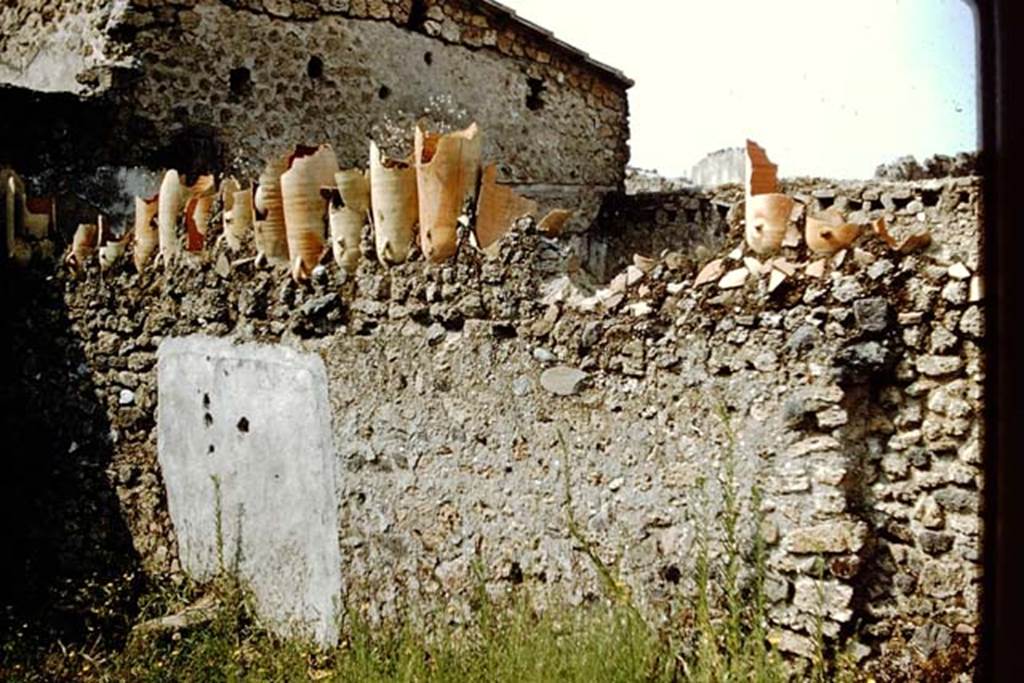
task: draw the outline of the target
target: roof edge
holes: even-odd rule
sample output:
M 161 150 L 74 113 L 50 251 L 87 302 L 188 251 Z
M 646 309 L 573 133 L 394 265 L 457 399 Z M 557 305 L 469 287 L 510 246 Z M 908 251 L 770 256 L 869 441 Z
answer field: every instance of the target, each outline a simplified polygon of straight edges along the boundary
M 577 57 L 587 65 L 613 78 L 627 89 L 634 86 L 635 82 L 625 75 L 622 71 L 595 59 L 586 52 L 556 37 L 553 32 L 520 16 L 515 10 L 495 0 L 477 0 L 478 4 L 504 16 L 518 25 L 537 35 L 561 49 Z

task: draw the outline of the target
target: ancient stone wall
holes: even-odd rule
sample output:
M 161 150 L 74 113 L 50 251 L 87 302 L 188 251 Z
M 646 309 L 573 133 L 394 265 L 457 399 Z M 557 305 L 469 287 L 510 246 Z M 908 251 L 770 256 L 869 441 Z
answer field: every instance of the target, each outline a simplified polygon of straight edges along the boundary
M 725 187 L 709 193 L 696 188 L 673 191 L 609 196 L 603 204 L 594 229 L 587 237 L 591 242 L 602 245 L 600 251 L 604 262 L 596 260 L 587 264 L 597 278 L 604 280 L 631 264 L 634 252 L 655 257 L 665 251 L 676 251 L 699 258 L 721 247 L 729 225 L 742 211 L 730 213 L 737 202 L 743 199 L 743 189 L 738 187 Z M 698 253 L 694 250 L 703 246 L 704 250 Z
M 26 0 L 6 3 L 0 9 L 0 83 L 45 92 L 82 93 L 97 84 L 98 72 L 124 63 L 110 32 L 122 18 L 126 4 L 100 0 Z
M 770 295 L 763 275 L 736 289 L 692 285 L 696 265 L 685 238 L 655 219 L 651 232 L 671 232 L 673 250 L 617 278 L 600 304 L 586 303 L 587 283 L 577 280 L 568 243 L 519 232 L 507 238 L 497 259 L 437 268 L 416 261 L 388 271 L 367 261 L 345 282 L 329 268 L 300 288 L 281 271 L 254 270 L 248 259 L 216 267 L 216 255 L 145 273 L 12 274 L 22 295 L 12 318 L 14 380 L 54 431 L 41 437 L 63 479 L 84 478 L 55 511 L 38 510 L 53 536 L 67 518 L 87 542 L 95 533 L 113 545 L 96 490 L 108 492 L 145 573 L 182 580 L 156 456 L 155 351 L 162 339 L 196 333 L 287 345 L 323 356 L 341 479 L 340 540 L 345 601 L 373 621 L 436 605 L 454 620 L 465 616 L 481 565 L 490 592 L 520 588 L 581 603 L 603 595 L 598 571 L 569 525 L 570 510 L 595 556 L 616 572 L 646 615 L 674 619 L 674 596 L 692 588 L 695 540 L 708 533 L 714 557 L 721 558 L 721 478 L 731 467 L 744 505 L 760 490 L 761 504 L 741 517 L 740 546 L 749 547 L 756 529 L 766 543 L 772 639 L 787 653 L 809 657 L 819 613 L 825 634 L 883 680 L 929 662 L 949 673 L 970 672 L 979 620 L 983 312 L 978 267 L 981 211 L 977 178 L 934 184 L 800 184 L 807 203 L 861 202 L 849 208 L 892 213 L 896 232 L 928 224 L 936 241 L 925 251 L 905 256 L 866 236 L 843 259 L 830 260 L 821 279 L 798 272 Z M 721 195 L 690 195 L 669 210 L 710 210 L 715 226 L 731 212 Z M 726 254 L 742 241 L 736 229 L 703 243 L 710 256 Z M 64 391 L 50 407 L 43 398 Z
M 865 223 L 883 217 L 898 237 L 926 225 L 936 234 L 936 246 L 945 258 L 961 258 L 975 271 L 981 266 L 979 246 L 974 226 L 980 190 L 976 176 L 904 182 L 886 181 L 841 181 L 805 178 L 782 179 L 780 191 L 794 196 L 810 213 L 820 212 L 834 206 L 855 222 Z M 630 264 L 634 251 L 653 258 L 665 251 L 684 251 L 701 246 L 714 250 L 721 247 L 729 225 L 736 225 L 743 217 L 743 187 L 727 184 L 707 190 L 691 189 L 668 192 L 640 193 L 633 195 L 611 195 L 604 202 L 595 229 L 586 238 L 598 244 L 602 261 L 594 261 L 593 273 L 604 280 Z
M 476 120 L 485 132 L 484 156 L 499 163 L 499 179 L 542 201 L 542 209 L 558 204 L 581 209 L 572 226 L 585 229 L 593 219 L 603 194 L 621 188 L 628 155 L 628 80 L 489 3 L 394 0 L 231 2 L 192 0 L 169 2 L 93 3 L 106 20 L 100 32 L 131 59 L 112 62 L 87 103 L 40 99 L 28 92 L 8 93 L 9 109 L 17 113 L 9 132 L 0 138 L 0 159 L 40 179 L 40 191 L 60 191 L 74 178 L 93 175 L 97 166 L 157 168 L 170 165 L 183 172 L 230 171 L 255 178 L 265 159 L 295 144 L 332 143 L 343 166 L 366 166 L 371 136 L 394 152 L 411 153 L 412 127 L 418 119 L 433 127 L 453 128 Z M 29 27 L 66 12 L 62 2 L 4 9 L 3 28 L 24 20 Z M 53 34 L 69 51 L 89 35 Z M 31 78 L 15 75 L 0 80 L 32 88 Z M 37 48 L 11 39 L 5 49 L 26 52 Z M 85 20 L 73 4 L 66 13 L 68 22 Z M 27 30 L 16 35 L 29 40 L 34 34 Z

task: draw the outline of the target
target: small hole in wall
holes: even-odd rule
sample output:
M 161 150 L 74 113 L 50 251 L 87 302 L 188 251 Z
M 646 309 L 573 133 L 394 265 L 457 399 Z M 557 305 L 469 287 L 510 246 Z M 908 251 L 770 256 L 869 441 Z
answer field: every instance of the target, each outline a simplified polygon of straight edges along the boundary
M 510 569 L 508 579 L 511 583 L 517 585 L 522 583 L 524 579 L 524 574 L 518 562 L 512 562 Z
M 237 427 L 238 431 L 244 433 L 249 433 L 249 420 L 245 417 L 243 417 L 238 420 Z
M 211 413 L 207 412 L 204 415 L 204 423 L 207 428 L 211 427 L 213 424 L 213 418 Z
M 324 62 L 319 56 L 313 55 L 310 58 L 307 64 L 307 75 L 312 79 L 319 79 L 323 77 L 324 69 Z
M 514 325 L 502 323 L 497 323 L 492 328 L 492 335 L 497 339 L 509 339 L 516 338 L 518 333 Z
M 681 570 L 675 565 L 668 565 L 662 569 L 661 574 L 663 579 L 669 583 L 674 584 L 678 584 L 681 579 Z
M 909 195 L 908 197 L 898 198 L 895 197 L 892 199 L 894 207 L 898 210 L 906 209 L 913 200 Z
M 208 454 L 214 454 L 215 450 L 215 446 L 212 444 L 211 443 L 208 447 Z
M 205 409 L 209 409 L 210 405 L 210 398 L 208 393 L 204 393 L 203 398 L 203 408 Z
M 388 99 L 391 95 L 391 90 L 387 85 L 382 85 L 378 92 L 378 96 L 380 100 L 384 100 Z
M 526 98 L 526 107 L 531 111 L 538 111 L 543 109 L 544 105 L 543 94 L 546 90 L 546 86 L 543 79 L 535 78 L 527 78 L 528 92 Z
M 414 31 L 423 31 L 427 20 L 427 4 L 426 0 L 413 0 L 410 10 L 409 18 L 407 24 L 408 28 Z
M 425 64 L 429 65 L 433 65 L 433 53 L 429 51 L 424 53 L 423 57 Z
M 922 204 L 926 207 L 932 207 L 937 206 L 939 202 L 940 192 L 937 190 L 922 190 Z
M 822 210 L 826 209 L 832 206 L 835 201 L 833 197 L 819 197 L 817 201 L 818 208 Z
M 249 94 L 252 90 L 252 82 L 250 70 L 245 67 L 238 67 L 230 71 L 229 78 L 230 89 L 233 94 L 241 96 Z

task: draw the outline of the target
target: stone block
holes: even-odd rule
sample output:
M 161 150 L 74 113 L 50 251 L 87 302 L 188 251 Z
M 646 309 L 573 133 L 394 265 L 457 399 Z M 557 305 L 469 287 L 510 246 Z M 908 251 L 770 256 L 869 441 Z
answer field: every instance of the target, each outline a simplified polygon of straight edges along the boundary
M 837 553 L 858 552 L 863 545 L 867 534 L 867 526 L 860 522 L 841 521 L 826 523 L 810 527 L 796 528 L 786 536 L 784 544 L 789 552 L 800 554 L 819 553 Z
M 853 595 L 853 587 L 834 581 L 820 581 L 806 577 L 796 579 L 793 604 L 802 611 L 816 616 L 820 616 L 842 622 L 848 621 L 852 616 L 852 612 L 849 608 Z

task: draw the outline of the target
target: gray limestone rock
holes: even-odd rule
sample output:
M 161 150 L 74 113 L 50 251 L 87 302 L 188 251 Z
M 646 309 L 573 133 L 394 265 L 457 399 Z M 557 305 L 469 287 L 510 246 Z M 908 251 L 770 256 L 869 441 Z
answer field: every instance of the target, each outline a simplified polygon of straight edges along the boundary
M 541 375 L 541 385 L 549 392 L 561 396 L 569 396 L 577 394 L 582 389 L 584 382 L 588 379 L 588 374 L 578 369 L 566 366 L 557 366 L 546 370 Z
M 930 377 L 935 377 L 953 374 L 959 372 L 963 367 L 964 363 L 963 359 L 958 356 L 941 356 L 927 355 L 919 357 L 916 363 L 916 368 L 918 372 Z
M 812 325 L 806 324 L 797 328 L 788 339 L 785 346 L 791 351 L 795 353 L 801 353 L 811 350 L 818 342 L 821 335 L 819 331 Z
M 926 530 L 918 533 L 918 542 L 921 548 L 927 553 L 934 556 L 940 555 L 950 550 L 953 546 L 954 538 L 951 534 Z
M 935 654 L 949 648 L 952 643 L 952 630 L 945 626 L 934 622 L 930 622 L 916 628 L 910 643 L 911 647 L 924 659 L 929 659 Z
M 891 366 L 893 361 L 889 348 L 884 344 L 874 341 L 870 341 L 851 345 L 841 350 L 835 357 L 834 362 L 837 371 L 838 379 L 850 381 L 865 381 L 873 375 L 883 372 Z
M 859 299 L 854 302 L 853 309 L 858 328 L 863 332 L 876 333 L 883 332 L 887 329 L 889 322 L 889 306 L 887 301 L 879 296 L 874 298 Z
M 326 315 L 330 311 L 337 307 L 340 303 L 339 296 L 335 293 L 330 293 L 306 302 L 302 306 L 300 310 L 303 316 L 310 318 Z
M 429 326 L 426 332 L 427 341 L 429 345 L 434 346 L 443 341 L 447 334 L 446 330 L 443 325 L 435 322 Z

